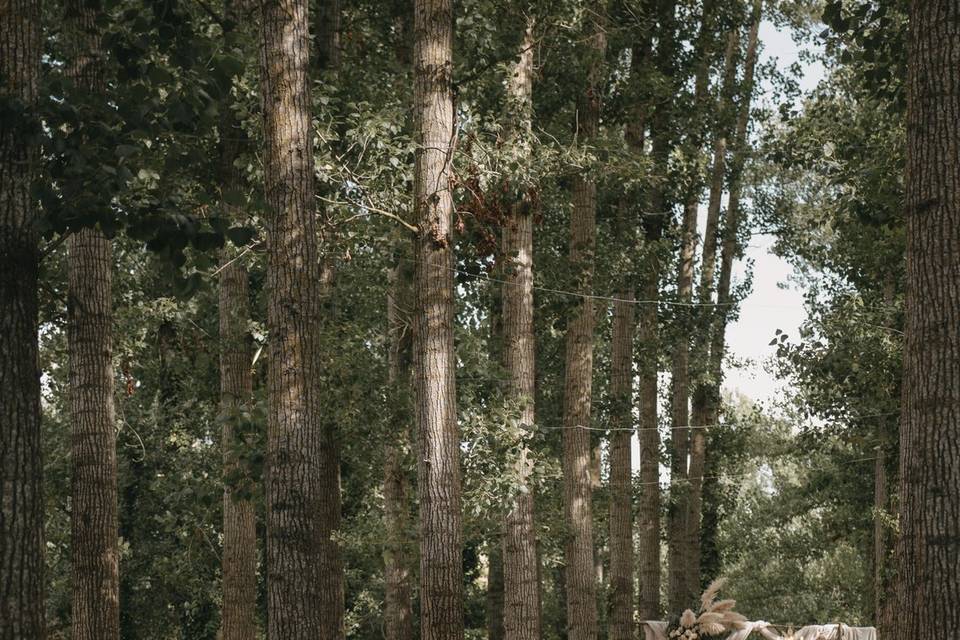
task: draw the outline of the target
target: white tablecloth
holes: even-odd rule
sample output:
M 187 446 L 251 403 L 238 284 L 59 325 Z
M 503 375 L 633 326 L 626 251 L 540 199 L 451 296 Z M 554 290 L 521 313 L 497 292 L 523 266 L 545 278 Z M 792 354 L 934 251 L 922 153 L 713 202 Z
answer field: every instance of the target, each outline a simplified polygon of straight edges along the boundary
M 793 637 L 797 640 L 817 640 L 821 635 L 828 640 L 878 640 L 876 629 L 872 627 L 851 627 L 844 625 L 830 624 L 832 625 L 814 625 L 801 628 Z M 768 640 L 783 640 L 775 628 L 763 621 L 748 622 L 744 629 L 734 632 L 727 640 L 746 640 L 752 633 L 756 633 Z M 659 621 L 645 621 L 641 623 L 645 640 L 667 640 L 667 622 Z

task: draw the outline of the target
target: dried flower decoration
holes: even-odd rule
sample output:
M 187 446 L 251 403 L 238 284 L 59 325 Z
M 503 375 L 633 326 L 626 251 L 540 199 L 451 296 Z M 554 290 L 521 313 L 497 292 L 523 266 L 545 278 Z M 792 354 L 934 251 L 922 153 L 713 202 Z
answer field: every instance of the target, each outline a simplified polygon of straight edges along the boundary
M 688 609 L 684 611 L 668 633 L 668 637 L 672 640 L 719 640 L 727 637 L 732 631 L 744 628 L 746 623 L 746 618 L 740 614 L 734 611 L 735 601 L 729 599 L 717 600 L 717 596 L 724 583 L 721 578 L 712 582 L 701 596 L 699 612 Z

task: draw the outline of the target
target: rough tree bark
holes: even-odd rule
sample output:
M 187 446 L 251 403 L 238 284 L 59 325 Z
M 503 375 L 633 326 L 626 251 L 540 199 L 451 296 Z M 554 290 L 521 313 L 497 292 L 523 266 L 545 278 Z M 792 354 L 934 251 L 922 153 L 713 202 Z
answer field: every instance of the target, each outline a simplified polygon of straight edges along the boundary
M 611 428 L 609 460 L 610 470 L 610 588 L 611 608 L 609 637 L 613 640 L 630 640 L 633 636 L 633 534 L 632 499 L 632 458 L 631 454 L 633 385 L 633 334 L 636 328 L 633 289 L 618 293 L 619 300 L 614 303 L 613 318 L 611 392 Z
M 320 0 L 316 6 L 315 37 L 316 63 L 318 69 L 322 71 L 337 71 L 340 65 L 341 0 Z
M 567 533 L 565 553 L 567 632 L 569 640 L 594 640 L 598 634 L 595 568 L 594 564 L 591 477 L 592 451 L 590 439 L 593 347 L 595 318 L 593 300 L 584 296 L 577 300 L 569 315 L 565 343 L 565 378 L 562 433 L 565 518 Z M 578 292 L 592 294 L 594 256 L 596 239 L 596 184 L 592 177 L 580 173 L 573 180 L 573 210 L 570 227 L 569 259 Z M 601 24 L 597 23 L 587 45 L 588 67 L 587 84 L 578 100 L 577 125 L 581 143 L 589 144 L 598 132 L 600 106 L 600 84 L 606 47 L 606 35 Z
M 519 409 L 519 422 L 524 429 L 533 429 L 535 422 L 534 388 L 535 376 L 535 343 L 533 319 L 533 206 L 526 198 L 511 205 L 502 230 L 502 251 L 504 262 L 502 296 L 503 342 L 502 355 L 504 368 L 508 378 L 505 398 Z M 530 481 L 534 464 L 531 451 L 524 445 L 513 463 L 518 482 L 518 490 L 505 521 L 503 547 L 504 597 L 504 631 L 506 640 L 538 640 L 541 635 L 541 624 L 536 533 L 534 517 L 534 489 Z M 534 45 L 534 20 L 528 17 L 517 60 L 508 83 L 508 125 L 512 130 L 518 157 L 529 158 L 529 136 L 531 124 Z
M 890 637 L 896 640 L 929 640 L 960 627 L 960 394 L 960 155 L 960 4 L 952 0 L 913 0 L 910 4 L 910 30 L 908 50 L 906 202 L 907 227 L 904 373 L 900 438 L 900 535 L 897 545 L 897 602 Z
M 424 640 L 460 640 L 464 636 L 460 451 L 456 407 L 453 326 L 453 251 L 451 165 L 456 136 L 452 86 L 453 17 L 451 0 L 415 0 L 414 11 L 414 138 L 417 144 L 414 177 L 414 210 L 419 232 L 415 245 L 414 375 L 416 392 L 415 419 L 418 435 L 418 489 L 420 501 L 420 575 L 421 635 Z
M 38 640 L 44 637 L 44 586 L 42 470 L 40 439 L 40 395 L 37 334 L 38 322 L 37 282 L 39 258 L 36 225 L 37 213 L 31 188 L 38 171 L 38 145 L 31 139 L 37 128 L 27 121 L 35 116 L 40 70 L 41 23 L 38 0 L 0 0 L 0 97 L 13 99 L 23 108 L 23 120 L 8 116 L 0 120 L 0 549 L 0 640 Z
M 501 640 L 505 637 L 504 620 L 504 573 L 502 549 L 502 544 L 494 546 L 489 553 L 488 563 L 486 605 L 487 628 L 488 640 Z
M 885 580 L 888 545 L 887 540 L 887 525 L 884 519 L 889 503 L 889 494 L 885 452 L 882 445 L 877 447 L 877 458 L 875 462 L 874 489 L 874 519 L 872 571 L 873 577 L 873 612 L 874 626 L 881 627 L 883 606 L 885 599 Z
M 645 302 L 640 308 L 638 338 L 641 346 L 638 360 L 639 378 L 639 431 L 641 491 L 638 508 L 638 584 L 639 588 L 638 615 L 641 620 L 658 619 L 661 614 L 661 496 L 659 482 L 660 449 L 658 364 L 660 351 L 658 305 L 660 292 L 661 264 L 659 250 L 668 207 L 663 182 L 654 182 L 650 187 L 643 219 L 645 250 L 640 296 Z M 651 10 L 656 12 L 658 19 L 658 40 L 654 60 L 657 71 L 667 78 L 673 78 L 677 48 L 674 0 L 650 0 Z M 651 160 L 658 175 L 666 175 L 670 145 L 670 98 L 655 91 L 651 106 Z
M 71 497 L 72 601 L 71 623 L 72 637 L 81 640 L 119 639 L 119 569 L 116 441 L 112 349 L 112 250 L 110 242 L 99 229 L 91 228 L 72 233 L 68 239 L 68 350 L 70 377 L 69 405 L 72 424 L 72 484 Z M 82 0 L 72 0 L 65 5 L 65 23 L 70 59 L 66 72 L 80 90 L 102 97 L 105 90 L 98 4 Z
M 218 304 L 220 347 L 220 410 L 225 419 L 222 425 L 221 446 L 225 479 L 223 501 L 223 529 L 221 630 L 222 640 L 254 640 L 256 636 L 256 581 L 257 545 L 255 512 L 242 469 L 238 464 L 237 448 L 242 444 L 235 435 L 235 417 L 241 410 L 250 408 L 253 398 L 250 341 L 247 326 L 249 319 L 248 273 L 240 255 L 233 249 L 222 251 Z M 227 87 L 226 99 L 222 100 L 219 125 L 220 145 L 220 176 L 222 193 L 241 190 L 243 183 L 241 172 L 235 165 L 240 153 L 243 134 L 233 110 L 233 102 Z M 223 5 L 227 24 L 237 21 L 236 0 L 227 0 Z M 222 206 L 227 217 L 240 222 L 241 211 L 224 200 Z M 232 40 L 232 34 L 226 29 L 225 38 L 229 45 Z
M 343 579 L 338 544 L 331 538 L 339 516 L 339 477 L 329 463 L 327 426 L 318 386 L 322 372 L 322 350 L 317 329 L 321 320 L 321 284 L 314 197 L 313 148 L 309 86 L 309 21 L 307 0 L 263 0 L 261 24 L 261 83 L 264 117 L 266 199 L 271 210 L 267 223 L 268 263 L 268 327 L 270 332 L 268 389 L 267 564 L 268 636 L 289 639 L 340 638 L 343 633 Z
M 409 427 L 410 407 L 411 328 L 409 324 L 410 310 L 402 307 L 411 297 L 411 270 L 409 264 L 402 261 L 391 271 L 387 305 L 387 317 L 390 336 L 390 347 L 388 361 L 388 385 L 393 397 L 393 417 L 391 433 L 387 434 L 387 442 L 384 459 L 383 481 L 385 541 L 383 552 L 385 571 L 385 595 L 384 632 L 386 640 L 413 640 L 413 622 L 409 538 L 410 531 L 409 512 L 409 490 L 406 469 L 410 439 Z
M 621 239 L 624 263 L 632 266 L 623 274 L 613 311 L 613 323 L 611 373 L 611 427 L 609 462 L 610 503 L 609 508 L 610 588 L 610 622 L 609 635 L 612 640 L 630 640 L 634 635 L 634 562 L 632 456 L 631 441 L 633 434 L 633 393 L 634 335 L 637 329 L 633 264 L 637 257 L 636 234 L 625 217 L 627 205 L 623 202 L 618 212 L 617 234 Z M 625 130 L 625 139 L 630 150 L 639 156 L 644 154 L 647 112 L 649 105 L 642 77 L 650 54 L 652 30 L 646 29 L 631 53 L 631 86 L 634 91 L 632 117 Z

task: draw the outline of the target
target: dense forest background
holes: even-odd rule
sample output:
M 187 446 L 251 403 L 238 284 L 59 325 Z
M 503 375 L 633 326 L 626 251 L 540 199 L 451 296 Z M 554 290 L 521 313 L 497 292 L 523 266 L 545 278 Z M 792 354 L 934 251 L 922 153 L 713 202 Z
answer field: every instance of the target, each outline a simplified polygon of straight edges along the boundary
M 0 132 L 4 212 L 25 201 L 34 218 L 3 217 L 3 358 L 15 362 L 20 288 L 36 291 L 42 420 L 25 472 L 38 489 L 45 569 L 40 609 L 50 638 L 302 638 L 631 638 L 639 620 L 675 617 L 720 575 L 739 612 L 783 627 L 824 622 L 883 626 L 895 540 L 904 334 L 908 7 L 895 0 L 456 0 L 225 0 L 3 0 L 0 4 Z M 763 370 L 786 391 L 764 404 L 722 382 L 742 361 L 726 347 L 725 332 L 751 291 L 754 264 L 744 256 L 754 234 L 766 234 L 806 300 L 800 334 L 757 334 L 776 351 Z M 758 33 L 788 34 L 805 53 L 794 67 L 777 66 Z M 800 91 L 809 64 L 826 69 L 815 89 Z M 34 588 L 5 574 L 3 597 Z M 285 611 L 297 589 L 313 607 Z M 5 425 L 4 448 L 26 434 Z M 21 406 L 15 389 L 2 392 L 6 407 Z M 18 468 L 4 452 L 5 484 Z M 78 611 L 94 620 L 83 633 Z

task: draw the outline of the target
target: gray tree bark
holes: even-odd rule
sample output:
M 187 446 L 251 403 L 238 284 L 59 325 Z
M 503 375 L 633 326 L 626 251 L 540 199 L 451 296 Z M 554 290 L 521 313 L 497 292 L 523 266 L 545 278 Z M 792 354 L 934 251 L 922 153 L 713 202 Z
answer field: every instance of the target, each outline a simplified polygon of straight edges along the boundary
M 594 640 L 598 635 L 596 584 L 594 561 L 592 504 L 592 451 L 590 439 L 593 348 L 595 317 L 592 299 L 585 297 L 579 299 L 570 313 L 566 332 L 564 405 L 563 410 L 563 463 L 565 518 L 567 529 L 565 580 L 567 608 L 567 632 L 569 640 Z M 594 258 L 596 239 L 596 185 L 592 177 L 577 174 L 573 183 L 573 211 L 570 227 L 569 259 L 579 293 L 592 295 Z M 600 24 L 596 24 L 587 46 L 588 66 L 587 83 L 578 101 L 578 131 L 581 144 L 590 144 L 598 132 L 600 107 L 600 88 L 607 35 Z
M 669 564 L 668 595 L 671 610 L 680 611 L 692 604 L 697 596 L 698 586 L 688 571 L 690 491 L 688 460 L 690 451 L 690 355 L 691 315 L 687 307 L 679 307 L 677 313 L 681 322 L 679 336 L 673 348 L 671 370 L 671 464 L 670 497 L 668 512 L 668 560 Z M 699 121 L 706 113 L 714 22 L 717 4 L 714 0 L 707 0 L 704 4 L 700 30 L 695 47 L 694 101 L 692 114 L 699 120 L 691 123 L 692 130 L 688 144 L 691 163 L 695 162 L 702 150 L 704 129 Z M 692 302 L 695 257 L 698 240 L 697 219 L 703 183 L 701 172 L 695 166 L 689 177 L 681 224 L 681 232 L 677 281 L 677 300 L 682 303 Z
M 289 639 L 341 638 L 343 634 L 343 573 L 339 548 L 332 535 L 339 526 L 339 471 L 331 454 L 329 427 L 321 401 L 322 347 L 318 336 L 322 291 L 317 235 L 309 73 L 309 18 L 306 0 L 263 0 L 261 23 L 261 87 L 264 110 L 264 149 L 266 198 L 271 210 L 267 221 L 268 265 L 268 326 L 270 333 L 268 386 L 267 561 L 268 636 Z
M 246 267 L 237 251 L 225 249 L 222 253 L 218 304 L 220 345 L 220 409 L 225 419 L 222 426 L 221 445 L 225 478 L 223 501 L 223 530 L 221 632 L 222 640 L 254 640 L 256 636 L 256 594 L 257 544 L 255 508 L 249 497 L 249 481 L 238 461 L 237 450 L 243 444 L 236 438 L 234 417 L 241 411 L 251 407 L 253 399 L 250 341 L 248 329 L 249 313 L 248 275 Z M 220 141 L 220 179 L 223 192 L 237 191 L 243 188 L 243 176 L 235 164 L 240 154 L 243 134 L 233 110 L 233 101 L 228 92 L 221 105 L 219 129 Z M 224 4 L 224 16 L 229 23 L 238 20 L 236 0 L 227 0 Z M 241 210 L 223 200 L 221 205 L 227 217 L 241 223 Z M 228 30 L 224 38 L 230 43 L 232 35 Z
M 511 206 L 502 231 L 502 252 L 504 260 L 502 299 L 503 340 L 502 359 L 508 379 L 505 398 L 519 409 L 519 421 L 524 429 L 533 429 L 535 424 L 534 384 L 535 380 L 535 343 L 533 319 L 533 210 L 530 202 L 522 200 Z M 505 520 L 503 548 L 504 602 L 504 631 L 506 640 L 538 640 L 541 635 L 541 622 L 536 531 L 534 516 L 534 488 L 531 481 L 534 464 L 532 452 L 524 445 L 513 462 L 518 483 L 516 495 Z M 529 159 L 529 138 L 531 123 L 534 46 L 533 19 L 529 18 L 520 44 L 519 55 L 508 83 L 509 123 L 519 156 Z
M 72 636 L 78 640 L 119 639 L 119 568 L 116 441 L 112 349 L 112 251 L 110 242 L 99 229 L 83 229 L 68 237 L 68 352 L 70 368 L 70 412 L 72 424 L 72 484 L 71 497 L 72 602 L 71 621 Z M 98 5 L 86 0 L 71 0 L 65 4 L 65 22 L 70 59 L 66 72 L 79 89 L 104 98 L 105 88 Z
M 36 206 L 30 189 L 38 174 L 39 148 L 32 138 L 29 118 L 35 117 L 40 73 L 41 30 L 40 3 L 36 0 L 0 0 L 0 93 L 15 99 L 23 108 L 24 122 L 7 116 L 0 124 L 0 549 L 0 640 L 41 640 L 45 637 L 44 616 L 44 584 L 42 467 L 40 437 L 40 394 L 37 333 L 38 327 L 37 277 L 39 265 Z
M 393 397 L 393 410 L 392 431 L 388 433 L 384 460 L 383 481 L 385 538 L 383 553 L 385 569 L 385 596 L 384 631 L 386 640 L 412 640 L 414 635 L 412 604 L 409 507 L 410 499 L 406 468 L 411 442 L 409 428 L 412 387 L 410 382 L 412 328 L 410 322 L 411 310 L 403 308 L 411 298 L 411 269 L 401 261 L 390 273 L 391 280 L 387 300 L 387 317 L 390 336 L 390 348 L 388 362 L 388 384 Z
M 421 635 L 424 640 L 461 640 L 464 636 L 460 451 L 456 406 L 453 328 L 453 251 L 451 165 L 456 135 L 452 88 L 453 13 L 451 0 L 416 0 L 414 6 L 414 138 L 417 144 L 414 178 L 414 209 L 419 232 L 415 245 L 415 268 L 414 373 L 416 393 L 415 419 L 418 435 L 418 489 L 420 501 L 420 575 Z
M 960 624 L 960 452 L 960 156 L 960 5 L 955 0 L 913 0 L 910 4 L 907 93 L 906 224 L 907 250 L 904 368 L 900 438 L 900 535 L 897 545 L 896 610 L 889 636 L 895 640 L 926 640 L 952 633 Z

